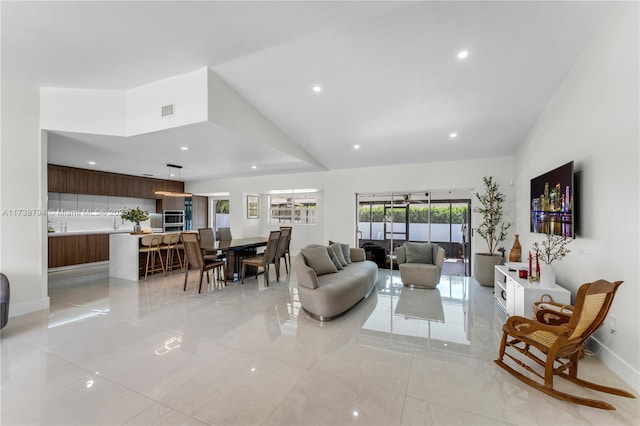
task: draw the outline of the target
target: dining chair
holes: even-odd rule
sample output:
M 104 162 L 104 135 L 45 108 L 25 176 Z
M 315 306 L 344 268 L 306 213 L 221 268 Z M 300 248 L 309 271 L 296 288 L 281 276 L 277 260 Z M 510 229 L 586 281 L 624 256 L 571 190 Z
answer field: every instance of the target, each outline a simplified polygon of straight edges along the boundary
M 256 278 L 257 280 L 258 268 L 263 267 L 266 285 L 268 286 L 269 282 L 269 265 L 274 262 L 278 245 L 278 241 L 280 237 L 280 231 L 271 231 L 267 243 L 265 251 L 262 255 L 242 259 L 242 270 L 241 274 L 242 278 L 242 285 L 244 281 L 246 266 L 252 266 L 256 268 Z M 279 281 L 278 271 L 276 267 L 276 272 L 277 280 Z
M 292 233 L 292 227 L 290 226 L 280 226 L 280 230 L 282 231 L 288 229 L 289 231 L 287 243 L 285 251 L 286 258 L 285 259 L 285 267 L 288 273 L 290 266 L 291 268 L 290 251 L 290 245 Z
M 276 254 L 274 258 L 274 262 L 276 269 L 276 274 L 279 281 L 281 259 L 284 259 L 285 267 L 287 275 L 289 274 L 289 269 L 287 265 L 287 261 L 285 256 L 287 248 L 289 244 L 291 228 L 285 228 L 281 229 L 277 247 Z
M 219 240 L 219 241 L 223 241 L 227 242 L 232 240 L 232 236 L 230 228 L 226 227 L 227 228 L 218 228 Z
M 203 275 L 206 271 L 207 275 L 207 282 L 210 283 L 209 275 L 209 271 L 213 270 L 217 271 L 218 279 L 224 275 L 224 283 L 226 287 L 226 275 L 224 272 L 225 262 L 220 260 L 214 255 L 203 255 L 202 249 L 199 242 L 198 234 L 194 233 L 182 232 L 180 237 L 185 250 L 186 260 L 185 277 L 183 291 L 186 291 L 188 276 L 190 267 L 199 270 L 200 275 L 198 293 L 202 292 L 201 291 Z
M 198 233 L 200 240 L 201 247 L 204 255 L 216 255 L 219 260 L 227 259 L 223 251 L 215 248 L 215 234 L 212 228 L 199 228 Z
M 166 276 L 166 270 L 161 253 L 161 245 L 163 237 L 160 235 L 144 235 L 140 241 L 141 246 L 139 249 L 139 253 L 146 253 L 145 280 L 146 281 L 149 272 L 163 271 L 163 276 Z M 156 257 L 159 259 L 160 267 L 156 267 Z M 149 268 L 149 264 L 151 261 L 151 268 Z

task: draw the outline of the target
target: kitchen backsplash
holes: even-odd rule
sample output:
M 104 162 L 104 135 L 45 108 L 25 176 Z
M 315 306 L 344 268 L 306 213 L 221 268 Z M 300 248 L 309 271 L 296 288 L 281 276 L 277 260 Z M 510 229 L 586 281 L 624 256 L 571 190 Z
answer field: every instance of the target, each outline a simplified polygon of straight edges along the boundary
M 156 199 L 151 199 L 87 195 L 83 194 L 48 193 L 48 223 L 57 232 L 71 232 L 119 229 L 124 230 L 132 230 L 134 223 L 127 221 L 123 221 L 120 217 L 121 212 L 125 209 L 137 207 L 150 213 L 155 213 L 156 207 Z M 141 223 L 142 228 L 150 226 L 150 219 Z

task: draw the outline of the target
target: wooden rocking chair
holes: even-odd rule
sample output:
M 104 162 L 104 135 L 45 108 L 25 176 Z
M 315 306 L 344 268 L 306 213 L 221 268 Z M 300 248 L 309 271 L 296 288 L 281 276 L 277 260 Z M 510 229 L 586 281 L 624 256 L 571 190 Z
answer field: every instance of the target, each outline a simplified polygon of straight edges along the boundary
M 554 374 L 583 387 L 620 396 L 635 398 L 633 394 L 623 390 L 593 383 L 577 377 L 580 351 L 587 338 L 602 325 L 611 305 L 615 294 L 622 281 L 613 283 L 603 280 L 599 280 L 581 286 L 578 292 L 573 313 L 566 324 L 558 325 L 545 324 L 535 320 L 517 316 L 509 317 L 504 325 L 499 357 L 495 363 L 523 382 L 545 393 L 558 399 L 597 408 L 614 410 L 615 406 L 603 401 L 580 397 L 556 390 L 553 386 Z M 544 368 L 544 376 L 522 361 L 505 350 L 511 348 L 529 358 Z M 519 372 L 504 362 L 505 356 L 544 381 L 544 384 Z M 544 356 L 540 357 L 530 351 L 531 347 L 539 350 Z

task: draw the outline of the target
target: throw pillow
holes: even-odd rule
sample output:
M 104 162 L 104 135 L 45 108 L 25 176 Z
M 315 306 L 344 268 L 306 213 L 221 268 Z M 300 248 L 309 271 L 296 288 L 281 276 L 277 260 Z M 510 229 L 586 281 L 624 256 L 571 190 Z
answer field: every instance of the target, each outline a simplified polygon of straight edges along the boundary
M 336 255 L 342 266 L 347 266 L 348 264 L 345 259 L 341 248 L 339 243 L 334 243 L 329 246 L 330 247 L 331 247 Z
M 406 263 L 407 262 L 406 257 L 406 250 L 404 246 L 396 247 L 394 251 L 396 258 L 398 264 Z
M 349 244 L 346 244 L 340 243 L 340 246 L 342 250 L 344 258 L 348 264 L 351 264 L 352 262 L 350 255 L 350 248 Z
M 338 259 L 332 248 L 327 246 L 326 249 L 331 259 L 331 260 L 338 270 L 343 270 L 344 268 Z
M 406 257 L 407 263 L 418 263 L 433 264 L 433 253 L 432 244 L 428 243 L 419 243 L 405 242 L 406 253 Z
M 305 248 L 301 250 L 308 266 L 313 269 L 318 276 L 330 273 L 336 273 L 338 271 L 328 254 L 326 247 L 322 246 L 317 247 Z

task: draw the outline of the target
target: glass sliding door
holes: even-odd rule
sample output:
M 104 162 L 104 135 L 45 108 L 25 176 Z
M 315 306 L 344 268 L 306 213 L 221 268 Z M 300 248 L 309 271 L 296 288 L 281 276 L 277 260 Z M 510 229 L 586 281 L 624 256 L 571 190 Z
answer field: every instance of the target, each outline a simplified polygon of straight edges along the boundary
M 356 194 L 358 219 L 357 238 L 358 246 L 365 249 L 368 259 L 376 262 L 380 268 L 388 268 L 391 251 L 407 241 L 422 242 L 432 242 L 441 246 L 447 252 L 443 274 L 450 275 L 470 275 L 469 255 L 470 251 L 470 235 L 471 199 L 460 199 L 446 198 L 456 192 L 462 195 L 470 194 L 467 190 L 442 190 L 444 191 L 373 194 Z
M 431 206 L 431 219 L 432 241 L 445 249 L 446 256 L 445 264 L 443 270 L 443 275 L 470 275 L 469 262 L 469 226 L 471 207 L 471 199 L 466 200 L 433 200 Z

